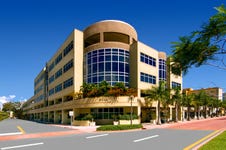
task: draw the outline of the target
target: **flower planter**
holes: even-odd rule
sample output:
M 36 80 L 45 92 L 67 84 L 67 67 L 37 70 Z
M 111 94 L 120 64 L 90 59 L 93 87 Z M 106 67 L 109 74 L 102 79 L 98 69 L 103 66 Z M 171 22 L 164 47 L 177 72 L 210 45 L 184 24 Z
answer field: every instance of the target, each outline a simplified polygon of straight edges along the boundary
M 93 122 L 93 121 L 89 123 L 89 126 L 96 126 L 96 122 Z
M 77 126 L 96 126 L 96 122 L 92 121 L 92 122 L 88 120 L 74 120 L 72 124 L 72 125 Z
M 77 126 L 89 126 L 90 125 L 90 121 L 88 120 L 74 120 L 72 124 L 72 125 Z
M 122 125 L 129 125 L 131 122 L 130 120 L 119 120 L 119 124 Z M 139 119 L 136 119 L 132 120 L 132 124 L 140 124 L 140 120 Z
M 113 125 L 119 125 L 119 121 L 113 121 Z

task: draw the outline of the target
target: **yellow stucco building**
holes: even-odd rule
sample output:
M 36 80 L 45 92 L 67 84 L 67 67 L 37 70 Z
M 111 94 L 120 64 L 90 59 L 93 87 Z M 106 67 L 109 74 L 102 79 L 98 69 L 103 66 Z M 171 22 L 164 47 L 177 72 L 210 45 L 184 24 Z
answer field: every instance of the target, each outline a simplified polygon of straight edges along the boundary
M 47 122 L 67 124 L 71 122 L 71 117 L 68 112 L 73 112 L 72 123 L 79 114 L 93 114 L 96 124 L 108 124 L 113 122 L 113 115 L 124 114 L 128 114 L 131 110 L 139 116 L 139 122 L 147 120 L 147 112 L 145 112 L 146 104 L 141 92 L 154 86 L 158 86 L 160 80 L 165 80 L 170 88 L 179 86 L 182 90 L 182 76 L 176 76 L 167 70 L 166 62 L 167 58 L 166 53 L 158 51 L 145 44 L 138 41 L 138 36 L 136 30 L 130 25 L 122 21 L 114 20 L 105 20 L 92 24 L 83 31 L 75 30 L 69 35 L 65 41 L 37 76 L 34 81 L 34 96 L 27 101 L 24 106 L 24 112 L 29 119 Z M 116 97 L 82 98 L 76 100 L 73 94 L 78 93 L 83 82 L 97 84 L 105 80 L 112 86 L 121 81 L 127 87 L 136 89 L 137 95 L 131 103 L 131 97 L 126 96 Z M 151 107 L 156 107 L 154 102 Z

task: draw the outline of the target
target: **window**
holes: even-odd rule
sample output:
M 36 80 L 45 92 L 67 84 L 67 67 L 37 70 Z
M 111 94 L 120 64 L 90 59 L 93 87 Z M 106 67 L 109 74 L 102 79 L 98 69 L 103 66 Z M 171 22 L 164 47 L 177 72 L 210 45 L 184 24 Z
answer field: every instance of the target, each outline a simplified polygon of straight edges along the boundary
M 123 113 L 123 108 L 92 108 L 91 111 L 91 113 L 95 120 L 96 119 L 115 119 L 114 116 L 122 115 Z
M 71 41 L 63 51 L 64 51 L 64 56 L 66 56 L 73 48 L 73 41 Z
M 62 54 L 61 52 L 55 60 L 55 65 L 57 65 L 62 59 Z
M 54 75 L 52 75 L 49 79 L 49 84 L 51 84 L 54 80 Z
M 41 95 L 35 99 L 35 102 L 38 102 L 44 99 L 44 95 Z
M 54 67 L 54 62 L 52 62 L 49 67 L 49 73 Z
M 34 94 L 36 94 L 40 92 L 40 91 L 44 89 L 44 85 L 43 84 L 39 86 L 34 92 Z
M 162 81 L 160 80 L 166 81 L 166 61 L 163 59 L 159 59 L 159 81 Z
M 53 95 L 54 93 L 54 88 L 53 88 L 49 90 L 49 96 Z
M 44 74 L 42 74 L 35 82 L 35 86 L 44 79 Z
M 152 66 L 156 66 L 156 59 L 143 53 L 140 53 L 140 61 Z
M 62 91 L 62 84 L 60 84 L 56 86 L 55 89 L 55 93 Z
M 55 79 L 56 79 L 62 75 L 62 69 L 59 69 L 55 74 Z
M 65 90 L 68 86 L 69 87 L 73 85 L 73 78 L 71 78 L 69 79 L 65 81 L 64 80 L 64 85 L 63 86 Z
M 177 88 L 181 89 L 181 84 L 176 82 L 172 82 L 172 87 L 173 89 Z
M 118 82 L 123 82 L 127 87 L 129 84 L 129 52 L 128 50 L 113 48 L 106 48 L 108 49 L 103 49 L 95 50 L 88 52 L 84 55 L 84 66 L 85 70 L 84 75 L 84 80 L 88 83 L 99 83 L 105 80 L 111 85 L 113 85 Z M 121 76 L 120 78 L 118 77 Z
M 141 72 L 140 75 L 140 80 L 143 82 L 154 84 L 156 84 L 156 76 L 154 76 Z
M 64 66 L 64 73 L 68 71 L 69 69 L 73 67 L 73 59 L 72 59 L 65 65 Z

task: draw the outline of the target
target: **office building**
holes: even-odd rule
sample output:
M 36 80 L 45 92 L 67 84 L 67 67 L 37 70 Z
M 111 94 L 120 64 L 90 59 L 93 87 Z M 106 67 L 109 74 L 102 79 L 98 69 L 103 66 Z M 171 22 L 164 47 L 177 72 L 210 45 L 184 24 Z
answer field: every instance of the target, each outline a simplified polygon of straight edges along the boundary
M 167 73 L 167 57 L 165 52 L 160 52 L 149 46 L 139 41 L 136 30 L 130 25 L 122 21 L 114 20 L 104 20 L 91 25 L 81 32 L 75 28 L 65 41 L 34 80 L 34 96 L 28 100 L 23 110 L 29 119 L 66 124 L 71 123 L 69 112 L 73 112 L 73 121 L 79 114 L 91 114 L 96 117 L 93 119 L 99 124 L 103 124 L 112 122 L 112 116 L 120 114 L 128 114 L 132 107 L 134 112 L 139 116 L 140 122 L 145 117 L 144 113 L 141 115 L 145 106 L 145 101 L 142 92 L 155 86 L 158 86 L 160 80 L 167 81 L 170 88 L 179 86 L 182 90 L 182 76 L 173 75 L 169 70 Z M 112 86 L 121 81 L 126 87 L 136 89 L 137 94 L 132 103 L 129 101 L 130 97 L 126 96 L 115 97 L 108 97 L 84 98 L 78 99 L 74 98 L 75 93 L 79 93 L 80 89 L 84 82 L 98 84 L 105 80 Z

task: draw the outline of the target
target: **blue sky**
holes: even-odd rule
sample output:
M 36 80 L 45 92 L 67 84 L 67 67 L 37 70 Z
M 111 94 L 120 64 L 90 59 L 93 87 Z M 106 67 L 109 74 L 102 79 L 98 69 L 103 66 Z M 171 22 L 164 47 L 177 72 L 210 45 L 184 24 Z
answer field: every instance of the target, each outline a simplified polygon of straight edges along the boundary
M 209 17 L 217 12 L 212 8 L 223 4 L 224 0 L 159 0 L 141 0 L 137 1 L 125 0 L 64 0 L 19 0 L 1 0 L 0 7 L 0 50 L 1 54 L 0 63 L 1 72 L 0 75 L 0 101 L 8 101 L 12 100 L 17 101 L 28 99 L 33 95 L 34 79 L 41 70 L 47 61 L 50 59 L 74 28 L 83 30 L 91 24 L 101 20 L 114 19 L 125 21 L 132 25 L 136 30 L 138 34 L 138 40 L 158 50 L 171 54 L 171 42 L 178 41 L 179 36 L 187 35 L 192 31 L 199 29 L 202 24 L 208 21 Z M 185 88 L 190 87 L 196 89 L 216 86 L 221 87 L 226 91 L 226 71 L 217 69 L 209 66 L 204 66 L 199 68 L 192 68 L 184 78 L 183 84 Z

